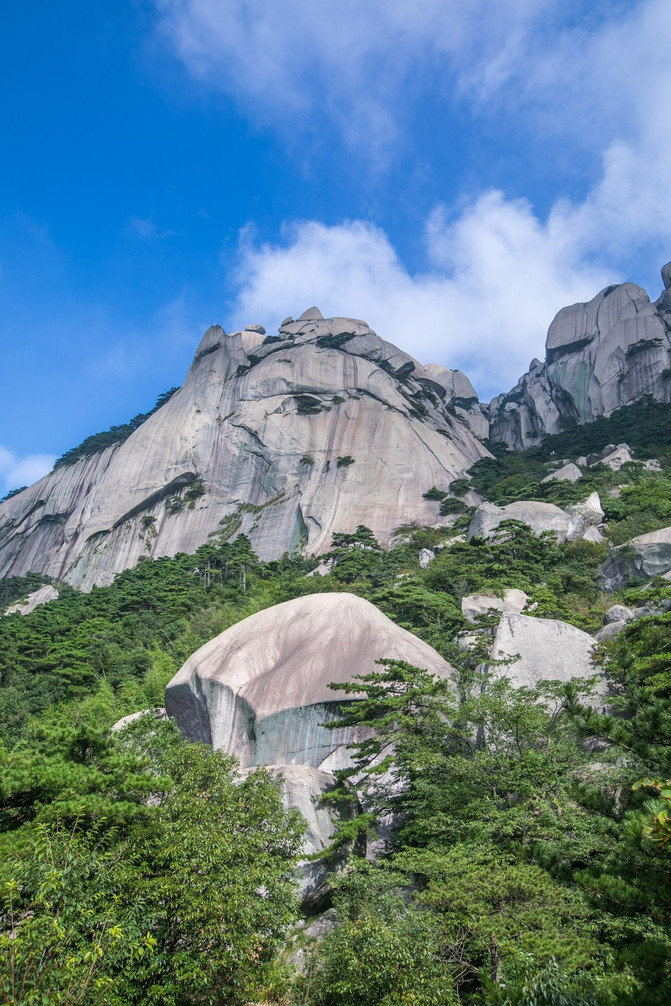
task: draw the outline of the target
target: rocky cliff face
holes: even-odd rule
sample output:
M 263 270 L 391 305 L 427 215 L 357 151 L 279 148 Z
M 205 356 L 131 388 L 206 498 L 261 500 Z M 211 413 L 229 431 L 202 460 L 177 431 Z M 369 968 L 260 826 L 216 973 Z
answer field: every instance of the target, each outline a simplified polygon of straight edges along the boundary
M 105 583 L 141 558 L 193 551 L 215 533 L 225 538 L 244 531 L 263 560 L 296 550 L 318 553 L 328 548 L 332 533 L 367 524 L 384 544 L 398 526 L 411 521 L 431 523 L 436 508 L 421 496 L 432 484 L 445 487 L 487 452 L 469 426 L 482 433 L 482 414 L 470 382 L 460 373 L 435 366 L 427 368 L 379 337 L 363 322 L 345 318 L 326 319 L 314 308 L 295 322 L 289 318 L 275 338 L 265 338 L 259 327 L 229 335 L 216 325 L 205 333 L 182 388 L 124 442 L 57 470 L 0 505 L 0 575 L 21 575 L 33 569 L 85 589 Z
M 494 399 L 483 411 L 489 418 L 491 439 L 519 449 L 538 443 L 544 434 L 558 432 L 575 423 L 588 422 L 648 395 L 661 402 L 671 402 L 671 266 L 670 262 L 662 270 L 665 293 L 653 304 L 644 290 L 632 283 L 605 288 L 592 301 L 563 308 L 551 324 L 547 337 L 545 363 L 533 359 L 529 370 L 511 391 Z

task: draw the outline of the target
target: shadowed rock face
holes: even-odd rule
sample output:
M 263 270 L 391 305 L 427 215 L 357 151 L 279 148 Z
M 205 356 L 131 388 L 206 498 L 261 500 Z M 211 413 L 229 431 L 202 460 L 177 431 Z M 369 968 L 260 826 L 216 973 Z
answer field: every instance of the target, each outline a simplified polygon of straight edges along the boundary
M 655 576 L 668 574 L 671 569 L 671 528 L 668 527 L 641 535 L 610 551 L 602 566 L 600 576 L 601 583 L 605 590 L 613 591 L 631 581 L 640 583 Z
M 671 402 L 671 382 L 669 378 L 671 359 L 671 267 L 671 262 L 661 270 L 666 292 L 653 305 L 643 289 L 630 282 L 607 288 L 589 302 L 564 308 L 557 314 L 548 331 L 545 363 L 535 360 L 529 371 L 508 394 L 496 397 L 489 405 L 490 438 L 518 450 L 538 443 L 545 433 L 558 433 L 568 425 L 587 422 L 649 395 L 658 401 Z
M 329 773 L 350 763 L 345 746 L 357 738 L 350 729 L 329 730 L 321 724 L 336 718 L 338 703 L 345 697 L 329 688 L 330 682 L 350 682 L 356 677 L 379 669 L 375 662 L 381 658 L 401 659 L 446 677 L 452 670 L 434 649 L 391 621 L 372 604 L 350 593 L 327 593 L 306 596 L 266 609 L 234 625 L 193 654 L 166 688 L 166 709 L 190 740 L 204 742 L 235 755 L 243 765 L 305 765 Z
M 297 321 L 287 321 L 277 338 L 267 338 L 257 329 L 227 335 L 218 325 L 207 329 L 182 388 L 124 442 L 57 470 L 0 505 L 0 575 L 21 575 L 32 569 L 84 588 L 110 583 L 116 573 L 136 563 L 138 559 L 194 551 L 215 531 L 227 536 L 245 532 L 262 559 L 278 558 L 287 551 L 325 552 L 333 531 L 350 531 L 366 523 L 385 545 L 396 527 L 411 521 L 430 524 L 436 508 L 421 496 L 431 485 L 446 485 L 487 453 L 467 424 L 483 422 L 474 391 L 464 375 L 438 367 L 427 368 L 376 335 L 364 322 L 343 318 L 325 319 L 313 308 Z

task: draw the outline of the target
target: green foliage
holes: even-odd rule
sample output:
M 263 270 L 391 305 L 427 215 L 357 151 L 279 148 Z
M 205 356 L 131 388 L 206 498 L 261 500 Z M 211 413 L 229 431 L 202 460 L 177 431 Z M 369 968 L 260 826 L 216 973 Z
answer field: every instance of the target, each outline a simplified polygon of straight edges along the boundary
M 116 692 L 120 715 L 154 702 L 156 654 L 161 652 L 172 666 L 178 667 L 197 647 L 241 617 L 275 600 L 272 592 L 262 601 L 267 580 L 257 580 L 261 569 L 247 539 L 240 535 L 235 541 L 201 546 L 195 555 L 145 561 L 118 576 L 112 585 L 83 595 L 62 584 L 59 598 L 28 615 L 0 619 L 0 740 L 12 741 L 18 737 L 29 717 L 59 702 L 78 700 L 94 691 L 102 679 Z M 38 586 L 42 579 L 31 576 L 18 582 L 0 581 L 0 589 L 9 588 L 8 601 Z M 254 586 L 255 599 L 245 595 Z
M 593 422 L 574 427 L 562 433 L 544 437 L 540 452 L 546 459 L 553 456 L 564 457 L 575 457 L 601 451 L 607 444 L 625 442 L 641 457 L 659 456 L 668 452 L 671 441 L 671 405 L 655 401 L 650 395 L 633 404 L 617 410 L 608 417 L 600 417 Z
M 429 490 L 422 494 L 422 498 L 426 499 L 440 502 L 448 495 L 447 492 L 439 490 L 434 486 L 429 489 Z
M 354 785 L 367 809 L 361 827 L 370 827 L 370 816 L 394 815 L 400 823 L 389 859 L 374 869 L 385 870 L 388 862 L 412 895 L 406 909 L 410 916 L 417 911 L 432 938 L 438 959 L 449 963 L 458 1003 L 532 1002 L 530 989 L 552 988 L 550 977 L 574 996 L 566 1002 L 612 1002 L 612 992 L 632 982 L 624 964 L 615 972 L 615 947 L 603 938 L 612 925 L 607 913 L 593 907 L 571 864 L 604 856 L 614 837 L 612 821 L 593 814 L 576 799 L 589 757 L 578 743 L 579 729 L 573 714 L 582 699 L 579 689 L 550 683 L 534 689 L 511 689 L 505 678 L 493 679 L 477 665 L 477 655 L 457 657 L 458 667 L 457 680 L 440 679 L 401 661 L 383 660 L 381 670 L 336 688 L 345 693 L 364 692 L 364 700 L 347 706 L 334 729 L 344 725 L 370 728 L 367 737 L 353 747 L 353 767 L 338 774 L 346 792 Z M 369 912 L 375 901 L 370 892 L 361 903 Z M 598 988 L 598 994 L 580 1000 L 577 993 Z M 555 971 L 552 958 L 561 963 L 561 973 Z
M 344 456 L 339 456 L 337 459 L 337 467 L 340 468 L 347 467 L 354 464 L 355 459 L 348 455 Z
M 349 881 L 350 888 L 335 898 L 339 924 L 309 953 L 306 973 L 299 981 L 300 1001 L 316 1006 L 456 1006 L 459 1002 L 455 989 L 453 968 L 436 936 L 430 917 L 416 909 L 408 909 L 397 892 L 387 889 L 371 891 L 371 885 L 360 881 L 367 878 L 365 874 Z
M 24 491 L 27 487 L 26 485 L 13 489 L 8 492 L 0 499 L 0 503 L 4 502 L 10 499 L 14 496 Z
M 444 516 L 454 514 L 465 514 L 468 510 L 467 506 L 460 500 L 452 497 L 448 497 L 441 502 L 439 509 L 439 515 Z
M 0 838 L 0 885 L 4 899 L 0 930 L 0 966 L 6 1002 L 71 1002 L 115 1004 L 245 1003 L 263 981 L 295 911 L 295 897 L 289 874 L 304 830 L 296 812 L 284 812 L 276 784 L 260 770 L 240 781 L 232 759 L 203 746 L 184 743 L 175 726 L 144 717 L 113 737 L 90 708 L 69 725 L 62 719 L 40 728 L 39 745 L 25 744 L 2 777 L 12 779 L 15 803 L 30 789 L 41 794 L 36 816 Z M 47 753 L 48 771 L 39 761 Z
M 50 582 L 50 578 L 36 573 L 29 572 L 23 577 L 8 577 L 0 579 L 0 611 L 4 611 L 7 606 L 33 592 L 45 584 Z
M 147 413 L 139 414 L 125 424 L 112 426 L 108 430 L 89 436 L 79 445 L 68 450 L 55 461 L 54 468 L 73 464 L 82 458 L 96 454 L 115 444 L 124 442 L 134 431 L 167 402 L 179 388 L 173 387 L 159 396 L 153 408 Z

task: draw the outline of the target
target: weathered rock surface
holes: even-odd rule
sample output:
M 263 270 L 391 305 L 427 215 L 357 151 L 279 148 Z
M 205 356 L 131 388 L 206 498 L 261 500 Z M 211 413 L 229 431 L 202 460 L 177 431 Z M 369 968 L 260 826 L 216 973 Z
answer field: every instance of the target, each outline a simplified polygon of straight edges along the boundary
M 187 737 L 233 753 L 243 765 L 306 765 L 329 773 L 349 763 L 345 746 L 355 738 L 351 730 L 328 730 L 321 724 L 333 720 L 344 697 L 328 687 L 331 682 L 347 682 L 377 669 L 378 658 L 400 659 L 447 677 L 452 670 L 434 649 L 394 623 L 373 605 L 351 593 L 327 593 L 306 596 L 268 608 L 237 623 L 193 654 L 166 688 L 166 708 Z
M 30 614 L 37 606 L 58 598 L 59 594 L 58 590 L 50 584 L 46 584 L 31 593 L 24 598 L 8 606 L 3 614 L 8 615 L 16 613 L 23 615 Z
M 298 809 L 308 826 L 301 853 L 306 857 L 322 851 L 328 847 L 343 816 L 354 816 L 356 804 L 347 811 L 321 802 L 323 798 L 336 787 L 336 779 L 332 774 L 304 765 L 267 765 L 268 772 L 281 783 L 284 807 Z M 298 877 L 302 906 L 308 912 L 324 909 L 331 892 L 331 877 L 333 870 L 346 860 L 349 849 L 345 845 L 335 859 L 327 863 L 320 860 L 312 861 L 306 858 L 298 864 Z M 242 777 L 246 776 L 253 769 L 242 769 Z M 365 852 L 365 838 L 363 844 Z
M 475 623 L 479 617 L 485 614 L 490 614 L 496 611 L 517 614 L 521 613 L 527 605 L 529 599 L 526 592 L 512 588 L 504 590 L 502 598 L 485 592 L 462 597 L 461 608 L 463 616 L 469 621 Z
M 619 471 L 623 464 L 630 463 L 634 460 L 629 449 L 628 445 L 623 443 L 616 446 L 610 445 L 602 451 L 597 454 L 590 455 L 587 459 L 588 467 L 593 467 L 598 464 L 602 464 L 610 468 L 614 471 Z
M 573 527 L 573 522 L 567 513 L 553 504 L 535 501 L 517 501 L 501 507 L 491 503 L 483 503 L 477 508 L 468 530 L 469 539 L 473 537 L 490 538 L 503 521 L 511 520 L 520 521 L 528 525 L 536 535 L 548 531 L 554 532 L 560 541 L 565 541 Z
M 626 622 L 634 619 L 637 616 L 635 610 L 621 604 L 617 604 L 610 607 L 607 611 L 604 617 L 604 624 L 608 624 L 616 622 Z
M 537 618 L 521 614 L 503 613 L 498 627 L 491 651 L 491 658 L 499 660 L 519 655 L 519 659 L 505 666 L 491 668 L 494 674 L 507 677 L 514 686 L 534 687 L 544 680 L 566 682 L 574 678 L 588 678 L 600 673 L 599 668 L 592 663 L 593 638 L 585 632 L 569 624 L 558 620 Z M 604 675 L 598 694 L 603 694 L 606 688 Z
M 631 282 L 608 287 L 589 302 L 566 307 L 557 314 L 548 331 L 545 363 L 534 360 L 529 370 L 509 393 L 497 397 L 484 410 L 490 419 L 490 438 L 518 449 L 538 443 L 544 434 L 561 432 L 567 425 L 588 422 L 648 395 L 661 402 L 671 402 L 671 293 L 669 289 L 669 265 L 661 271 L 666 290 L 653 305 L 646 292 Z
M 589 527 L 582 536 L 583 540 L 598 544 L 604 544 L 606 540 L 602 533 L 601 533 L 597 527 Z
M 468 537 L 491 537 L 503 521 L 514 520 L 528 524 L 536 536 L 544 532 L 553 532 L 559 541 L 573 540 L 582 537 L 588 529 L 601 523 L 604 516 L 597 493 L 592 493 L 585 501 L 573 505 L 565 511 L 553 504 L 536 501 L 517 501 L 501 507 L 491 503 L 483 503 L 477 508 L 468 530 Z
M 569 463 L 552 472 L 542 479 L 542 483 L 547 483 L 553 481 L 564 481 L 577 482 L 582 476 L 580 469 L 575 463 Z
M 217 531 L 225 538 L 243 531 L 263 560 L 297 549 L 313 555 L 328 549 L 333 531 L 350 531 L 365 523 L 385 545 L 395 528 L 411 521 L 428 525 L 435 517 L 435 506 L 421 496 L 431 485 L 447 485 L 487 452 L 468 427 L 481 415 L 470 383 L 458 372 L 424 366 L 377 335 L 363 322 L 344 318 L 325 319 L 313 308 L 296 321 L 286 320 L 277 338 L 264 338 L 259 326 L 229 335 L 214 325 L 204 335 L 182 388 L 124 442 L 57 470 L 0 505 L 0 575 L 21 575 L 33 569 L 83 588 L 109 583 L 117 573 L 140 559 L 193 551 Z
M 615 590 L 630 581 L 642 582 L 655 576 L 667 574 L 671 569 L 671 527 L 640 535 L 622 545 L 611 550 L 601 568 L 600 577 L 602 586 L 609 591 Z

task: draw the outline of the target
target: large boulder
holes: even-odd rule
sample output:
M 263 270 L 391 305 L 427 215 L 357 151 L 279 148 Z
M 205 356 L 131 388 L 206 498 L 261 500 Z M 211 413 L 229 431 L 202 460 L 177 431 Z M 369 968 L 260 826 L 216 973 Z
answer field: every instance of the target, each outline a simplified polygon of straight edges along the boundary
M 350 763 L 346 746 L 360 736 L 349 729 L 328 730 L 323 724 L 334 719 L 343 700 L 356 701 L 356 696 L 346 696 L 329 688 L 330 682 L 351 682 L 355 677 L 380 669 L 375 662 L 381 658 L 401 659 L 442 676 L 451 675 L 450 665 L 431 647 L 394 623 L 372 604 L 350 593 L 325 593 L 305 596 L 265 609 L 232 626 L 193 654 L 166 688 L 166 708 L 189 739 L 204 742 L 235 755 L 243 767 L 254 765 L 306 765 L 329 773 Z
M 536 687 L 543 680 L 567 682 L 574 678 L 589 678 L 601 672 L 592 663 L 593 638 L 585 632 L 567 623 L 558 620 L 537 618 L 521 614 L 503 613 L 491 649 L 491 656 L 495 661 L 518 657 L 509 664 L 492 667 L 493 673 L 507 677 L 514 686 Z M 605 680 L 602 674 L 602 681 L 598 690 L 601 695 L 606 691 Z
M 602 522 L 604 515 L 598 494 L 594 492 L 583 501 L 572 505 L 565 510 L 553 504 L 537 501 L 517 501 L 500 507 L 491 503 L 483 503 L 476 510 L 468 530 L 468 538 L 477 537 L 490 538 L 494 536 L 498 527 L 503 521 L 512 520 L 526 523 L 536 535 L 546 532 L 553 532 L 559 542 L 581 538 L 589 528 L 594 527 Z
M 491 503 L 483 503 L 476 510 L 468 530 L 469 539 L 474 537 L 489 538 L 493 536 L 501 523 L 508 520 L 520 521 L 528 525 L 534 533 L 538 535 L 546 531 L 555 533 L 559 541 L 565 541 L 573 527 L 573 522 L 567 513 L 553 504 L 535 501 L 517 501 L 501 507 Z
M 601 583 L 605 590 L 613 591 L 631 581 L 642 582 L 655 576 L 667 574 L 671 569 L 671 526 L 660 530 L 640 535 L 620 546 L 611 550 L 601 568 L 600 575 Z

